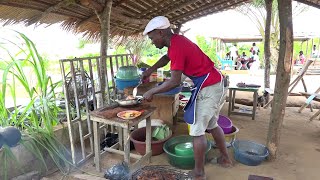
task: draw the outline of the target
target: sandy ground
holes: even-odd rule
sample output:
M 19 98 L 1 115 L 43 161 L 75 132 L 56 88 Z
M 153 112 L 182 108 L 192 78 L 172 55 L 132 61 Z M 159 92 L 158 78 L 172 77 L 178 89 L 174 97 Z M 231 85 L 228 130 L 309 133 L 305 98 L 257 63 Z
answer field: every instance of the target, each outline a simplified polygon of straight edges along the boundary
M 320 174 L 319 170 L 320 164 L 320 124 L 319 117 L 311 123 L 308 119 L 314 114 L 308 108 L 304 109 L 302 113 L 298 113 L 299 107 L 305 102 L 306 98 L 301 96 L 288 96 L 287 105 L 292 107 L 287 107 L 285 113 L 284 123 L 282 127 L 280 143 L 277 159 L 273 162 L 267 161 L 258 166 L 246 166 L 234 160 L 234 167 L 225 169 L 215 164 L 206 163 L 205 170 L 207 175 L 207 179 L 212 180 L 216 179 L 231 180 L 247 180 L 250 174 L 255 175 L 271 177 L 277 180 L 309 180 L 320 179 Z M 256 120 L 251 120 L 251 117 L 233 115 L 230 117 L 233 122 L 240 130 L 236 139 L 251 140 L 259 143 L 266 144 L 271 110 L 270 108 L 266 109 L 261 108 L 260 110 L 257 110 Z M 93 158 L 91 159 L 79 169 L 71 173 L 72 174 L 64 178 L 58 171 L 42 179 L 51 179 L 55 180 L 66 179 L 100 179 L 97 177 L 103 177 L 103 172 L 117 163 L 122 161 L 123 157 L 113 154 L 104 154 L 102 162 L 102 173 L 96 172 L 94 167 Z M 241 81 L 247 83 L 253 83 L 263 85 L 263 73 L 261 72 L 254 76 L 250 76 L 247 74 L 230 74 L 230 83 L 233 85 Z M 308 92 L 314 92 L 320 85 L 320 75 L 312 76 L 305 76 L 304 78 L 308 87 Z M 163 154 L 152 157 L 152 165 L 169 165 L 165 152 Z M 174 128 L 174 135 L 187 134 L 187 128 L 186 124 L 182 122 L 178 122 Z M 237 92 L 237 99 L 243 99 L 252 100 L 252 93 L 241 92 Z M 218 156 L 219 153 L 217 149 L 211 149 L 209 155 L 210 158 Z M 304 90 L 301 81 L 293 92 L 300 92 Z M 228 103 L 225 104 L 220 114 L 227 115 Z M 76 175 L 92 174 L 91 177 L 74 178 Z M 275 81 L 275 76 L 271 76 L 271 80 L 272 88 Z M 229 148 L 229 153 L 233 159 L 233 149 Z M 320 107 L 320 103 L 313 103 L 313 107 Z M 313 111 L 318 111 L 318 108 Z M 242 105 L 238 105 L 240 108 Z
M 297 112 L 298 108 L 294 107 L 287 107 L 284 122 L 281 133 L 281 140 L 277 160 L 272 162 L 266 161 L 258 166 L 247 166 L 235 161 L 234 162 L 234 167 L 225 169 L 215 164 L 206 163 L 205 170 L 207 175 L 207 179 L 211 180 L 215 179 L 234 180 L 246 180 L 250 174 L 264 176 L 272 177 L 277 180 L 309 180 L 320 179 L 319 166 L 320 168 L 320 121 L 316 120 L 311 122 L 307 119 L 313 114 L 309 109 L 305 109 L 301 114 Z M 237 115 L 232 115 L 231 118 L 233 122 L 240 130 L 237 136 L 237 139 L 249 140 L 264 144 L 266 143 L 270 114 L 270 109 L 261 109 L 257 111 L 256 120 L 251 120 L 251 118 Z M 94 168 L 93 163 L 93 159 L 92 159 L 80 168 L 84 171 L 84 172 L 78 170 L 74 172 L 68 177 L 64 177 L 63 179 L 80 179 L 82 178 L 74 178 L 74 174 L 90 173 L 102 177 L 104 173 L 97 173 Z M 114 154 L 104 154 L 102 162 L 102 169 L 106 170 L 118 162 L 121 162 L 122 157 Z M 168 160 L 165 153 L 157 156 L 152 156 L 152 165 L 168 165 Z M 178 122 L 174 130 L 175 135 L 182 134 L 187 134 L 187 128 L 186 123 Z M 62 179 L 61 174 L 57 172 L 43 179 Z M 218 150 L 213 148 L 210 152 L 210 156 L 218 156 Z M 227 115 L 227 107 L 228 103 L 226 103 L 223 108 L 221 114 Z M 229 152 L 233 159 L 233 152 L 232 148 L 228 148 Z M 83 179 L 99 179 L 93 176 L 90 178 L 88 177 Z

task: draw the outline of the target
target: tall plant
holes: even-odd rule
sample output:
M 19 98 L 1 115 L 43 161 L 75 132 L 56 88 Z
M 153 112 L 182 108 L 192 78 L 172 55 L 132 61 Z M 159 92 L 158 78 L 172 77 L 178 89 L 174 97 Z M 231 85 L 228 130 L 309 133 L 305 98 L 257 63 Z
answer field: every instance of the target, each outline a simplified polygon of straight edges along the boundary
M 56 102 L 56 96 L 55 89 L 61 82 L 53 83 L 51 78 L 47 73 L 45 60 L 41 57 L 36 48 L 35 45 L 28 37 L 21 33 L 15 32 L 19 40 L 22 41 L 17 43 L 10 40 L 3 40 L 7 43 L 0 43 L 0 47 L 6 51 L 9 59 L 3 71 L 0 94 L 0 126 L 14 126 L 20 129 L 23 133 L 24 137 L 20 143 L 24 146 L 44 163 L 45 163 L 42 151 L 47 151 L 49 155 L 61 171 L 66 172 L 64 167 L 68 161 L 65 157 L 68 151 L 55 137 L 53 133 L 53 128 L 58 122 L 58 114 L 60 110 Z M 7 172 L 10 159 L 13 160 L 12 153 L 6 148 L 1 157 L 1 162 L 4 162 L 3 171 L 4 179 L 7 179 Z M 17 93 L 25 93 L 29 100 L 27 105 L 19 106 L 17 104 Z M 14 103 L 13 109 L 9 111 L 6 107 L 6 97 L 11 97 Z M 10 44 L 11 49 L 13 47 L 17 48 L 17 52 L 12 53 L 4 46 Z M 26 67 L 31 69 L 32 74 L 25 71 Z M 35 79 L 29 78 L 34 76 Z M 18 44 L 23 44 L 23 46 Z

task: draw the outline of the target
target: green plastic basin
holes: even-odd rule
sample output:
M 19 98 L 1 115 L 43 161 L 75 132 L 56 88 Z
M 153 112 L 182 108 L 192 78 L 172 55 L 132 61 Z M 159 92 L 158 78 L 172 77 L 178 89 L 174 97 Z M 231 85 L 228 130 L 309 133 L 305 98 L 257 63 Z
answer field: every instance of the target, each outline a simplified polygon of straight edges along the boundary
M 193 150 L 192 148 L 192 153 L 190 153 L 191 148 L 185 148 L 187 143 L 192 143 L 193 141 L 193 137 L 191 136 L 184 135 L 180 136 L 177 136 L 170 139 L 164 144 L 163 148 L 167 155 L 169 160 L 169 162 L 172 166 L 183 169 L 193 169 L 195 164 Z M 211 148 L 211 145 L 209 141 L 207 141 L 206 156 Z

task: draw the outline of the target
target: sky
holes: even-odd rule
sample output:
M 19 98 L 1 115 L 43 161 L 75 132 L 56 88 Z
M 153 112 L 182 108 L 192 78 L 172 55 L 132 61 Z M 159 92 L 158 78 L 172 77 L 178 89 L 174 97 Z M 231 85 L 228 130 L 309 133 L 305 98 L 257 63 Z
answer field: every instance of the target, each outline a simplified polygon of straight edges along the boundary
M 88 46 L 84 49 L 77 48 L 79 45 L 79 39 L 81 39 L 81 35 L 74 35 L 73 33 L 64 31 L 60 28 L 60 24 L 55 24 L 48 27 L 44 26 L 37 26 L 39 27 L 32 26 L 26 27 L 23 25 L 12 25 L 3 27 L 0 22 L 0 32 L 4 29 L 13 29 L 23 33 L 33 41 L 36 45 L 41 54 L 45 54 L 50 58 L 56 60 L 73 56 L 75 57 L 89 53 L 95 53 L 99 52 L 100 46 L 97 44 Z M 183 25 L 182 30 L 190 29 L 185 35 L 195 42 L 195 35 L 201 35 L 207 37 L 222 36 L 249 35 L 258 35 L 258 31 L 254 25 L 249 19 L 248 17 L 233 10 L 229 10 L 211 15 L 191 21 Z M 320 23 L 315 23 L 317 19 L 320 19 L 320 9 L 310 7 L 308 11 L 301 14 L 297 17 L 293 19 L 293 25 L 294 31 L 304 35 L 317 34 L 320 38 Z M 11 37 L 4 33 L 0 33 L 0 38 L 8 38 Z
M 250 19 L 246 16 L 234 10 L 230 10 L 224 12 L 211 15 L 198 19 L 191 21 L 187 23 L 183 26 L 182 30 L 187 30 L 185 29 L 192 28 L 185 35 L 191 39 L 198 34 L 210 37 L 233 37 L 236 35 L 260 35 L 256 27 Z M 303 35 L 310 35 L 314 34 L 320 37 L 320 23 L 315 23 L 315 19 L 320 19 L 320 9 L 309 7 L 307 11 L 300 14 L 293 19 L 293 29 L 296 34 Z

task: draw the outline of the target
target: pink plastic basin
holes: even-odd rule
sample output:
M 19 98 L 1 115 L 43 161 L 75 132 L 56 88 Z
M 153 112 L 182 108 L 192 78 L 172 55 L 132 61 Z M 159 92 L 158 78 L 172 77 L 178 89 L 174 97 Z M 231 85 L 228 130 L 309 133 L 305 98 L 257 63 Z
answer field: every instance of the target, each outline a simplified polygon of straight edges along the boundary
M 222 129 L 224 133 L 224 134 L 228 134 L 232 132 L 232 126 L 233 126 L 232 122 L 228 117 L 221 115 L 219 115 L 218 124 Z

